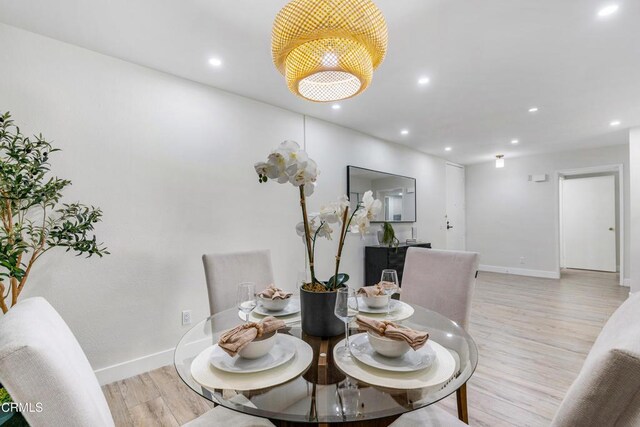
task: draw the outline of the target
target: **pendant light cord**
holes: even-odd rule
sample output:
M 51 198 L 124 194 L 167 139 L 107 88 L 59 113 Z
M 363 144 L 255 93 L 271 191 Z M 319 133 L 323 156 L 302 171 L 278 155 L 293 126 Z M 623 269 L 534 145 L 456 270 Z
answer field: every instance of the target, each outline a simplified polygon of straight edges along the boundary
M 307 150 L 306 131 L 306 115 L 303 115 L 303 146 L 305 151 Z

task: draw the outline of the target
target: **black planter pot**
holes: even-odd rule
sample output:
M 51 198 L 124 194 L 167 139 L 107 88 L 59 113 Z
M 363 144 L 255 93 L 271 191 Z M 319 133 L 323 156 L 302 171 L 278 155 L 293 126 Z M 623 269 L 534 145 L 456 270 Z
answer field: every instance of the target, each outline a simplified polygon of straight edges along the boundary
M 337 292 L 310 292 L 301 288 L 300 292 L 302 327 L 303 332 L 311 336 L 324 337 L 331 337 L 343 334 L 345 327 L 343 322 L 335 316 L 334 311 Z

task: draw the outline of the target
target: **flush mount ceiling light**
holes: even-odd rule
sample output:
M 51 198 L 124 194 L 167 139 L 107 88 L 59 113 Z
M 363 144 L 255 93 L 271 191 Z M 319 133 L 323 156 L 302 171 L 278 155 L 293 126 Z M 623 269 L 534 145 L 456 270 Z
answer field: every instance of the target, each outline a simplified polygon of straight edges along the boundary
M 220 67 L 222 64 L 222 60 L 219 58 L 213 57 L 215 58 L 210 58 L 209 61 L 208 61 L 211 66 L 216 67 Z
M 533 107 L 529 108 L 528 112 L 531 113 L 535 113 L 539 111 L 539 108 L 537 107 Z
M 616 127 L 620 125 L 621 123 L 621 121 L 617 120 L 613 120 L 615 121 L 611 121 L 610 124 L 611 127 Z
M 371 0 L 293 0 L 284 7 L 275 18 L 272 34 L 272 53 L 275 66 L 285 77 L 290 91 L 308 100 L 316 102 L 330 102 L 353 97 L 364 91 L 371 83 L 374 70 L 383 62 L 387 49 L 387 26 L 383 15 Z
M 511 144 L 518 144 L 519 142 L 519 140 L 517 139 L 512 139 L 511 142 Z
M 405 136 L 409 134 L 409 130 L 405 129 L 402 129 L 400 133 Z
M 615 4 L 611 4 L 602 8 L 598 11 L 598 16 L 601 17 L 606 17 L 611 15 L 617 12 L 619 8 L 619 6 Z
M 496 155 L 496 168 L 504 168 L 505 164 L 504 155 Z

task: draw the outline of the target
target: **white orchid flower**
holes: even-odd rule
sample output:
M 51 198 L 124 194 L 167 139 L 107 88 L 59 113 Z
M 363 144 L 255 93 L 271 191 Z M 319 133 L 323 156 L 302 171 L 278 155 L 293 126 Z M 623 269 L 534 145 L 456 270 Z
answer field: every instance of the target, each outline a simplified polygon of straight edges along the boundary
M 333 230 L 328 223 L 324 222 L 323 222 L 319 229 L 317 231 L 317 236 L 326 238 L 328 240 L 332 240 L 332 236 L 331 235 L 333 232 Z
M 370 226 L 370 221 L 368 217 L 367 213 L 364 209 L 360 209 L 362 210 L 357 211 L 352 220 L 351 225 L 351 232 L 355 233 L 359 233 L 363 236 L 366 234 Z
M 299 222 L 296 226 L 296 233 L 299 235 L 297 236 L 304 237 L 305 235 L 305 231 L 304 222 Z
M 331 203 L 328 205 L 322 206 L 320 212 L 320 216 L 323 221 L 330 224 L 334 224 L 339 222 L 341 218 L 340 215 L 339 208 L 336 203 Z
M 255 170 L 258 175 L 263 175 L 270 179 L 278 179 L 278 170 L 276 166 L 270 163 L 266 162 L 259 162 L 254 165 Z
M 381 211 L 382 205 L 381 201 L 373 198 L 372 191 L 366 191 L 363 197 L 361 210 L 366 213 L 367 219 L 371 220 L 375 219 L 380 211 Z
M 352 220 L 350 231 L 360 233 L 363 237 L 368 231 L 370 226 L 370 222 L 376 218 L 382 207 L 381 201 L 373 198 L 373 194 L 372 191 L 367 191 L 364 195 L 361 203 Z
M 318 174 L 317 170 L 317 166 L 315 161 L 307 158 L 305 161 L 297 163 L 286 169 L 289 176 L 289 182 L 293 185 L 298 187 L 309 183 L 315 182 Z
M 268 179 L 275 180 L 280 184 L 288 182 L 297 187 L 304 186 L 304 190 L 305 196 L 310 196 L 314 191 L 313 184 L 316 180 L 319 173 L 316 162 L 309 158 L 307 153 L 294 141 L 284 141 L 273 151 L 269 155 L 266 162 L 259 162 L 254 165 L 257 174 Z
M 337 202 L 333 202 L 326 205 L 321 208 L 320 215 L 321 219 L 326 222 L 330 224 L 341 223 L 345 210 L 349 208 L 349 201 L 348 196 L 344 195 L 339 198 Z
M 313 183 L 308 183 L 304 185 L 304 195 L 307 197 L 311 196 L 314 192 L 315 188 L 315 182 L 311 182 Z
M 279 145 L 278 149 L 284 151 L 292 151 L 290 152 L 300 151 L 300 147 L 298 143 L 294 141 L 288 140 L 286 140 Z

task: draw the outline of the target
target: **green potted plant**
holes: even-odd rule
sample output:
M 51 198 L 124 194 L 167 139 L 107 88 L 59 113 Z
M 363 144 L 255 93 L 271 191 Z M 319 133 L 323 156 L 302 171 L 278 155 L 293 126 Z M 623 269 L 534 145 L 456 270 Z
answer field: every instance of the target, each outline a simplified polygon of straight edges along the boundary
M 381 230 L 378 231 L 377 235 L 379 244 L 383 246 L 392 247 L 397 248 L 400 242 L 395 235 L 395 231 L 391 223 L 385 221 L 381 226 Z
M 94 224 L 101 220 L 102 214 L 101 209 L 76 203 L 61 203 L 62 192 L 72 182 L 50 175 L 49 157 L 60 149 L 55 148 L 40 135 L 26 138 L 14 123 L 9 112 L 0 115 L 0 310 L 4 314 L 15 305 L 26 284 L 35 263 L 46 253 L 57 246 L 79 254 L 101 256 L 109 253 L 93 234 Z M 4 399 L 9 397 L 0 384 L 0 395 Z
M 357 231 L 363 234 L 367 232 L 371 221 L 381 209 L 381 202 L 373 198 L 371 190 L 365 194 L 362 201 L 352 211 L 347 196 L 342 196 L 336 201 L 322 207 L 318 214 L 308 214 L 306 198 L 313 194 L 314 186 L 318 174 L 317 165 L 297 143 L 292 141 L 285 141 L 267 157 L 267 161 L 256 163 L 254 167 L 260 183 L 265 183 L 270 179 L 282 184 L 289 183 L 298 188 L 303 221 L 296 225 L 296 232 L 302 237 L 306 250 L 306 258 L 311 280 L 302 285 L 300 290 L 302 325 L 303 331 L 313 336 L 336 336 L 343 332 L 344 324 L 333 313 L 337 289 L 346 285 L 349 278 L 348 274 L 340 273 L 340 262 L 347 234 L 351 231 Z M 321 237 L 332 241 L 333 224 L 340 228 L 334 274 L 326 281 L 319 280 L 316 275 L 314 259 L 317 239 Z

